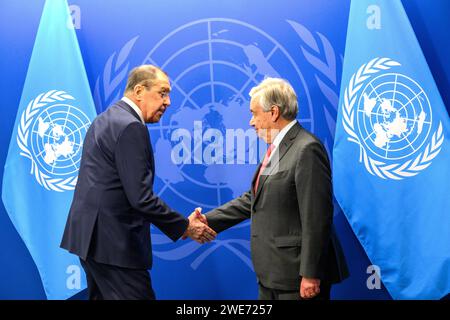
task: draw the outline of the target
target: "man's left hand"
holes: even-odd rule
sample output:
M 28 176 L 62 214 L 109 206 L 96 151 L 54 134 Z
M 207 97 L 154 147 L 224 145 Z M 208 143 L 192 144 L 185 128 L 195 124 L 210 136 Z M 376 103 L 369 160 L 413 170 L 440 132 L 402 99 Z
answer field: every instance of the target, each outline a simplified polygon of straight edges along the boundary
M 301 298 L 306 299 L 310 299 L 316 297 L 320 292 L 320 279 L 311 278 L 307 278 L 303 277 L 300 284 L 300 294 Z

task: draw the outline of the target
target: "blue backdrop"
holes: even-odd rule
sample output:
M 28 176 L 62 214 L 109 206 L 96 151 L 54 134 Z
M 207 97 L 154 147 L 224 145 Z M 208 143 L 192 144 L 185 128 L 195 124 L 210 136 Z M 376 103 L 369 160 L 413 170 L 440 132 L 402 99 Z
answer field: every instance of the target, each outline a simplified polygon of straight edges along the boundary
M 194 130 L 193 121 L 201 121 L 203 132 L 214 127 L 224 133 L 226 129 L 247 129 L 250 116 L 248 109 L 248 92 L 264 75 L 279 76 L 290 80 L 299 95 L 300 105 L 299 121 L 323 141 L 328 150 L 332 149 L 350 2 L 346 0 L 259 1 L 255 0 L 237 1 L 132 1 L 126 3 L 117 1 L 81 1 L 70 1 L 78 38 L 96 108 L 100 112 L 122 95 L 128 71 L 134 66 L 143 63 L 152 63 L 163 67 L 170 75 L 173 87 L 172 104 L 160 123 L 149 127 L 157 159 L 156 191 L 173 207 L 187 214 L 200 205 L 205 211 L 229 200 L 248 188 L 255 164 L 174 164 L 167 159 L 176 143 L 173 138 L 178 129 Z M 203 246 L 187 241 L 172 243 L 156 229 L 152 229 L 155 260 L 152 276 L 156 293 L 159 299 L 253 299 L 257 297 L 257 288 L 249 253 L 249 224 L 244 223 L 220 235 L 216 242 Z M 4 178 L 3 169 L 44 1 L 15 1 L 0 1 L 0 48 L 1 92 L 3 97 L 0 131 L 0 179 Z M 445 0 L 424 1 L 406 0 L 404 6 L 447 108 L 450 104 L 450 65 L 446 60 L 450 54 L 450 43 L 446 41 L 450 23 L 447 19 L 450 3 Z M 34 262 L 0 204 L 0 276 L 0 299 L 46 299 Z M 370 262 L 338 207 L 335 213 L 335 223 L 350 269 L 351 277 L 333 288 L 332 297 L 336 299 L 390 299 L 384 288 L 369 290 L 366 282 L 372 271 L 367 271 Z

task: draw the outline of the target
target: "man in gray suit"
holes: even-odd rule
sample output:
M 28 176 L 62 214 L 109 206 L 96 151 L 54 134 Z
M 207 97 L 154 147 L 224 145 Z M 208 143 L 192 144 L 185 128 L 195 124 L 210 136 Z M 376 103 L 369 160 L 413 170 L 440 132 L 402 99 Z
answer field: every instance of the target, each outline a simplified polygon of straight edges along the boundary
M 341 247 L 334 233 L 331 171 L 326 151 L 320 141 L 300 125 L 296 119 L 298 108 L 297 97 L 291 85 L 282 79 L 268 78 L 250 91 L 251 100 L 250 107 L 252 115 L 250 125 L 254 127 L 259 137 L 269 144 L 268 152 L 257 170 L 253 179 L 251 189 L 239 197 L 204 215 L 210 227 L 217 232 L 221 232 L 247 219 L 251 219 L 251 255 L 259 286 L 259 299 L 329 299 L 331 284 L 339 282 L 349 275 Z

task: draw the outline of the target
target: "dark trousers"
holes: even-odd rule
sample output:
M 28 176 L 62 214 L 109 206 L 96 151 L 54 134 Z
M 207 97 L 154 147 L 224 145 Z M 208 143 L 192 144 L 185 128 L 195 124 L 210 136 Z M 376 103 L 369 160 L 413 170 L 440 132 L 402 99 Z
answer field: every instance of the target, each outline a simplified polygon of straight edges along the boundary
M 259 283 L 259 294 L 258 299 L 261 300 L 330 300 L 331 285 L 326 283 L 321 283 L 320 288 L 320 293 L 313 298 L 309 299 L 304 299 L 300 297 L 300 290 L 290 291 L 282 290 L 267 288 Z
M 88 290 L 88 300 L 155 300 L 155 295 L 151 283 L 151 279 L 148 270 L 131 269 L 99 263 L 89 258 L 86 260 L 79 259 L 86 274 Z

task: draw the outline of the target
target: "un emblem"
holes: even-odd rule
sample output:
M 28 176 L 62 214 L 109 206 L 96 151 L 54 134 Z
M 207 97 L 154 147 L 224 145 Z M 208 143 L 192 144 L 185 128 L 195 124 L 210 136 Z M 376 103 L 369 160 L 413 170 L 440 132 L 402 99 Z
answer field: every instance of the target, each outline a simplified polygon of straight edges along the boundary
M 360 146 L 360 162 L 364 162 L 365 167 L 369 173 L 384 179 L 394 179 L 398 180 L 416 175 L 429 166 L 440 151 L 443 140 L 442 124 L 440 122 L 437 130 L 430 136 L 432 125 L 432 110 L 426 93 L 417 82 L 405 75 L 399 73 L 383 72 L 401 64 L 388 58 L 376 58 L 365 64 L 351 77 L 350 82 L 344 93 L 343 114 L 343 123 L 345 131 L 350 135 L 349 140 L 356 143 Z
M 66 102 L 68 100 L 75 100 L 75 98 L 63 91 L 51 90 L 38 96 L 30 102 L 22 114 L 18 128 L 17 142 L 23 156 L 31 160 L 31 172 L 41 186 L 49 190 L 61 192 L 74 189 L 76 184 L 84 137 L 91 122 L 87 116 L 78 108 Z
M 250 154 L 256 149 L 257 138 L 252 129 L 248 133 L 250 116 L 248 109 L 250 103 L 248 93 L 251 88 L 267 77 L 280 77 L 288 79 L 296 87 L 299 96 L 303 97 L 300 123 L 309 130 L 314 131 L 313 112 L 309 89 L 296 61 L 278 41 L 265 31 L 243 21 L 225 18 L 208 18 L 194 21 L 179 27 L 160 40 L 148 53 L 143 62 L 161 66 L 171 77 L 172 89 L 171 98 L 173 107 L 168 110 L 158 127 L 150 128 L 159 137 L 155 142 L 155 155 L 158 165 L 165 165 L 157 174 L 165 185 L 161 192 L 168 191 L 175 193 L 179 198 L 195 206 L 212 209 L 222 204 L 226 199 L 238 196 L 248 189 L 248 184 L 242 181 L 251 181 L 257 162 Z M 230 142 L 240 134 L 241 130 L 247 135 L 245 146 Z M 193 187 L 198 188 L 199 192 L 191 192 Z M 232 138 L 231 129 L 236 134 Z
M 294 86 L 301 101 L 300 123 L 310 131 L 314 131 L 314 118 L 311 94 L 297 61 L 279 41 L 263 30 L 243 21 L 226 18 L 208 18 L 189 22 L 171 31 L 163 37 L 146 53 L 142 63 L 159 66 L 171 76 L 171 106 L 158 124 L 149 127 L 155 152 L 156 173 L 155 188 L 160 196 L 175 198 L 178 204 L 189 208 L 202 207 L 205 212 L 247 191 L 258 161 L 256 153 L 266 152 L 256 145 L 258 140 L 254 130 L 250 128 L 249 91 L 266 77 L 284 77 Z M 157 232 L 152 232 L 152 241 L 155 256 L 167 260 L 179 260 L 198 252 L 190 266 L 195 270 L 215 251 L 221 248 L 229 250 L 252 270 L 250 256 L 250 241 L 238 238 L 214 240 L 210 249 L 201 252 L 199 245 L 193 242 L 173 247 L 171 240 Z M 98 104 L 105 106 L 121 95 L 119 84 L 125 80 L 128 64 L 127 59 L 138 36 L 126 43 L 119 52 L 114 52 L 107 61 L 102 75 L 96 81 L 95 94 Z M 232 228 L 239 229 L 248 228 L 250 222 L 244 222 Z

